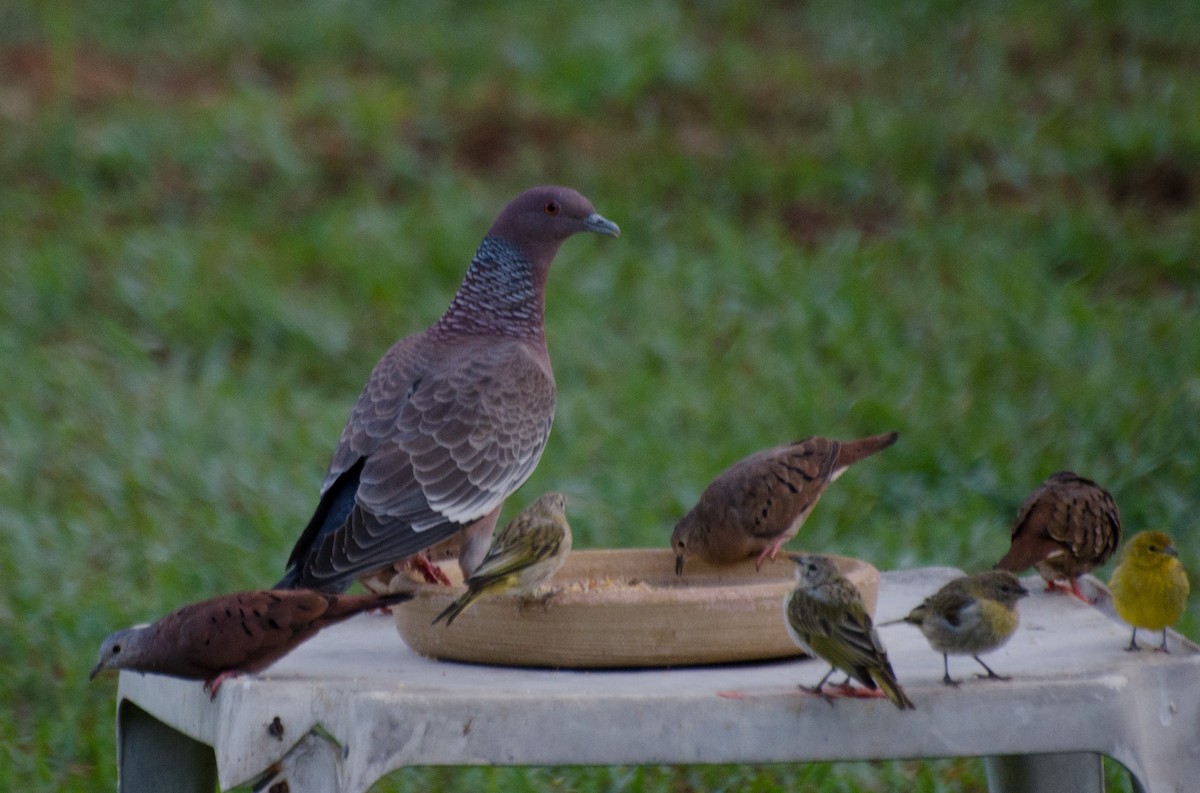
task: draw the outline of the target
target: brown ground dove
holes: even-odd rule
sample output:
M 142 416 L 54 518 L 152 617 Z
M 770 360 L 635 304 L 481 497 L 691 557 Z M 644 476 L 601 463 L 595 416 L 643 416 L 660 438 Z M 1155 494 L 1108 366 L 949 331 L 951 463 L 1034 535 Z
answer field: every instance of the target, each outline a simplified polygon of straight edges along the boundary
M 893 432 L 845 442 L 819 437 L 811 437 L 790 444 L 761 451 L 739 461 L 719 475 L 702 494 L 696 506 L 677 523 L 670 540 L 676 553 L 676 572 L 681 574 L 685 558 L 693 555 L 713 564 L 732 563 L 754 556 L 758 567 L 769 555 L 773 560 L 781 546 L 795 535 L 828 485 L 852 464 L 893 444 L 898 436 Z
M 439 321 L 423 332 L 401 339 L 380 359 L 351 413 L 333 457 L 316 511 L 291 553 L 280 588 L 304 587 L 343 592 L 357 577 L 407 559 L 466 530 L 459 557 L 466 577 L 485 553 L 503 503 L 532 473 L 544 448 L 554 415 L 555 387 L 543 326 L 545 284 L 552 261 L 561 243 L 579 231 L 619 236 L 618 226 L 597 214 L 588 199 L 566 187 L 535 187 L 519 195 L 504 208 L 482 242 L 453 301 Z
M 1089 603 L 1078 584 L 1078 577 L 1102 565 L 1114 554 L 1121 541 L 1121 524 L 1118 508 L 1109 492 L 1092 481 L 1069 471 L 1060 471 L 1050 476 L 1030 494 L 1019 510 L 1008 553 L 996 564 L 995 568 L 1017 573 L 1033 565 L 1047 583 L 1046 591 L 1062 589 Z M 1058 586 L 1057 581 L 1066 581 L 1066 587 Z
M 205 681 L 205 689 L 215 698 L 219 686 L 226 678 L 245 672 L 262 671 L 324 628 L 367 610 L 387 607 L 413 598 L 411 593 L 358 596 L 327 594 L 305 589 L 287 590 L 256 590 L 221 596 L 182 607 L 151 624 L 116 631 L 103 641 L 98 660 L 89 677 L 94 678 L 100 671 L 124 669 Z

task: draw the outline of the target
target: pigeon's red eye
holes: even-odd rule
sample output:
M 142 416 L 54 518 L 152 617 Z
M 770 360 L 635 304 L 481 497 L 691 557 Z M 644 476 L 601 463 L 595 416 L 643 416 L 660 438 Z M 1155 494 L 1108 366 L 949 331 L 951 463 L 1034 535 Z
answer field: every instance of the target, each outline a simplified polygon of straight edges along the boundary
M 553 216 L 558 214 L 560 210 L 558 203 L 552 201 L 546 203 L 544 207 L 544 211 L 549 215 Z

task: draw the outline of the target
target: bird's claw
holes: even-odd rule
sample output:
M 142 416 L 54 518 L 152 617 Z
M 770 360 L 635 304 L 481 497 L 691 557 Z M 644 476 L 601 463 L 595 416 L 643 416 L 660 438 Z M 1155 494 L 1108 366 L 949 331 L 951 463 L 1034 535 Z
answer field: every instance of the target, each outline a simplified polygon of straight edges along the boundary
M 438 566 L 434 564 L 426 557 L 424 553 L 419 553 L 413 557 L 410 563 L 411 567 L 423 576 L 427 583 L 446 585 L 451 585 L 451 581 L 445 572 Z
M 821 685 L 813 686 L 807 686 L 800 684 L 796 687 L 804 693 L 822 698 L 832 707 L 834 703 L 835 695 L 827 693 Z
M 1095 606 L 1098 600 L 1085 595 L 1079 585 L 1077 580 L 1072 580 L 1067 584 L 1063 584 L 1056 581 L 1047 581 L 1044 592 L 1057 592 L 1066 595 L 1072 595 L 1084 603 L 1090 606 Z
M 558 592 L 555 588 L 551 587 L 544 590 L 540 589 L 532 593 L 516 597 L 518 613 L 524 614 L 526 608 L 531 608 L 535 606 L 540 606 L 543 611 L 547 611 L 550 603 Z
M 813 686 L 797 685 L 800 690 L 822 698 L 832 706 L 835 699 L 841 697 L 860 699 L 866 699 L 887 698 L 883 691 L 869 689 L 852 685 L 848 680 L 831 686 L 837 693 L 829 692 L 825 685 Z
M 203 690 L 209 694 L 210 701 L 215 701 L 220 686 L 227 680 L 237 676 L 240 672 L 232 671 L 225 671 L 212 678 L 205 681 L 203 685 Z

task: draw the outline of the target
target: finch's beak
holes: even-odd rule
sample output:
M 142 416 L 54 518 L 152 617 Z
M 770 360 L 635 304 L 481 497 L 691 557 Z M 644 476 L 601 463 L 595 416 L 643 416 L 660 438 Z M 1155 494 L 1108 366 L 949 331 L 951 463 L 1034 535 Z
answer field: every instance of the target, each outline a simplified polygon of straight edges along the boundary
M 683 570 L 684 562 L 684 554 L 677 554 L 676 558 L 675 567 L 675 572 L 677 576 L 681 575 Z
M 621 233 L 619 228 L 616 224 L 597 213 L 593 213 L 582 220 L 589 231 L 617 238 L 619 238 Z

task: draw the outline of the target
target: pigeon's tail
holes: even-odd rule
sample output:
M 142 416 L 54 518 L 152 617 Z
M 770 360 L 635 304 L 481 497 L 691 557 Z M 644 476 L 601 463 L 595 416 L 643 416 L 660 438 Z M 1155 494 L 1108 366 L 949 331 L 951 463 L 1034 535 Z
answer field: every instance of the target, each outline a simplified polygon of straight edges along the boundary
M 350 583 L 320 586 L 314 586 L 312 582 L 302 581 L 300 569 L 300 565 L 295 565 L 287 569 L 283 578 L 271 588 L 276 589 L 296 589 L 303 588 L 316 589 L 331 594 L 339 594 L 349 589 Z
M 276 588 L 286 589 L 307 588 L 329 593 L 344 593 L 356 579 L 422 552 L 462 530 L 462 525 L 448 522 L 417 532 L 402 524 L 381 532 L 377 520 L 355 511 L 350 521 L 336 533 L 326 538 L 303 558 L 291 563 Z M 374 540 L 378 535 L 384 538 L 370 547 L 364 548 L 356 543 L 359 535 Z M 361 531 L 356 535 L 356 530 L 369 521 L 373 532 Z
M 324 492 L 312 517 L 290 554 L 285 575 L 274 587 L 280 589 L 313 588 L 332 593 L 342 592 L 349 587 L 349 581 L 340 585 L 336 582 L 315 584 L 301 579 L 301 572 L 310 554 L 325 541 L 328 536 L 345 524 L 353 509 L 365 458 L 360 458 L 337 478 Z

